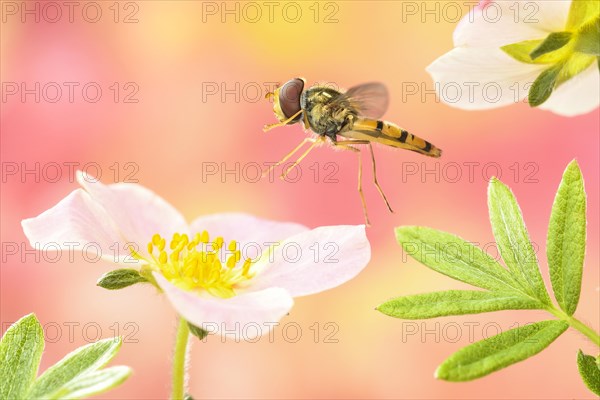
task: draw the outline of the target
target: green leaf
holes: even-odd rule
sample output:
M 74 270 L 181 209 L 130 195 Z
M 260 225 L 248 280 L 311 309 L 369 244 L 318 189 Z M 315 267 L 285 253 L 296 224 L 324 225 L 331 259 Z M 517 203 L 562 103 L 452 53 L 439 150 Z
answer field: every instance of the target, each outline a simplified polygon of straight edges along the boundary
M 580 294 L 586 243 L 586 197 L 583 178 L 577 162 L 573 160 L 567 167 L 564 173 L 553 204 L 548 230 L 547 243 L 547 255 L 552 285 L 556 299 L 562 310 L 570 316 L 574 314 L 579 300 Z
M 579 372 L 586 386 L 594 393 L 600 397 L 600 366 L 597 359 L 590 355 L 586 355 L 579 349 L 577 357 L 577 363 Z
M 108 363 L 117 353 L 122 343 L 120 338 L 112 338 L 99 341 L 79 348 L 70 353 L 57 363 L 45 371 L 35 382 L 30 393 L 30 397 L 53 397 L 55 393 L 59 393 L 67 388 L 77 384 L 77 380 L 85 378 L 88 373 L 94 372 Z
M 188 322 L 188 326 L 190 333 L 197 337 L 198 339 L 203 340 L 204 338 L 208 336 L 209 332 L 192 324 Z
M 516 281 L 520 284 L 524 291 L 545 304 L 552 304 L 549 297 L 539 270 L 536 254 L 530 241 L 528 233 L 523 220 L 520 208 L 511 190 L 496 178 L 492 178 L 488 188 L 488 203 L 491 226 L 501 255 Z
M 424 227 L 412 226 L 397 227 L 395 231 L 397 240 L 402 246 L 406 253 L 433 270 L 457 280 L 485 289 L 503 291 L 516 291 L 520 290 L 519 286 L 506 270 L 490 256 L 478 248 L 458 237 L 448 233 Z
M 559 49 L 565 46 L 571 40 L 572 36 L 572 32 L 552 32 L 529 54 L 533 61 L 543 55 Z
M 563 63 L 559 63 L 543 71 L 536 79 L 529 90 L 528 97 L 528 102 L 531 107 L 536 107 L 544 103 L 550 96 L 555 88 L 561 71 L 563 67 Z
M 567 30 L 575 30 L 577 29 L 591 19 L 595 18 L 600 12 L 600 2 L 597 0 L 573 0 L 571 5 L 566 26 Z
M 541 303 L 528 297 L 522 297 L 512 292 L 495 292 L 450 290 L 450 291 L 438 292 L 401 297 L 391 300 L 377 307 L 377 310 L 389 316 L 405 319 L 422 319 L 453 315 L 473 314 L 503 310 L 532 309 L 539 309 L 543 307 Z
M 131 368 L 123 366 L 116 366 L 98 371 L 94 371 L 83 375 L 77 379 L 69 382 L 62 387 L 49 398 L 53 399 L 78 399 L 83 398 L 104 392 L 121 384 L 128 378 L 131 373 Z
M 513 329 L 470 345 L 453 354 L 439 366 L 435 377 L 449 381 L 467 381 L 482 377 L 503 368 L 528 358 L 538 353 L 548 346 L 570 326 L 564 321 L 550 320 L 536 323 Z
M 34 380 L 36 376 L 44 347 L 43 329 L 34 314 L 29 314 L 10 326 L 0 341 L 0 399 L 17 399 L 26 398 L 26 394 Z
M 532 57 L 532 53 L 544 43 L 545 39 L 539 39 L 537 40 L 527 40 L 503 46 L 501 48 L 504 52 L 516 60 L 524 63 L 541 65 L 546 64 L 556 64 L 565 60 L 572 52 L 571 46 L 563 46 L 548 52 L 538 55 L 534 60 Z
M 119 269 L 108 272 L 101 277 L 97 282 L 97 286 L 107 289 L 111 290 L 120 289 L 130 286 L 137 283 L 148 282 L 137 270 L 133 269 Z
M 543 40 L 539 39 L 540 40 L 528 40 L 524 41 L 503 46 L 501 48 L 504 52 L 518 61 L 531 64 L 541 64 L 540 60 L 533 60 L 530 54 L 538 47 L 542 44 Z
M 600 17 L 598 17 L 582 26 L 577 34 L 577 40 L 575 46 L 575 50 L 589 55 L 598 56 L 600 55 Z

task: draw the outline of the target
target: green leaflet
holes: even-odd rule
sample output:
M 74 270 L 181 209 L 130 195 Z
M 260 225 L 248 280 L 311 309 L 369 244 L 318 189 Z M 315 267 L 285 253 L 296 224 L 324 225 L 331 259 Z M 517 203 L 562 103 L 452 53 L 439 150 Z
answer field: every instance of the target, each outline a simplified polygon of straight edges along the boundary
M 535 60 L 531 59 L 531 53 L 543 42 L 542 38 L 537 40 L 528 40 L 524 41 L 503 46 L 500 49 L 518 61 L 531 64 L 542 64 L 546 62 L 539 59 Z
M 117 386 L 126 380 L 131 373 L 131 369 L 124 366 L 113 367 L 91 372 L 84 375 L 75 380 L 68 382 L 50 397 L 52 399 L 77 399 L 82 398 L 100 393 Z
M 449 381 L 466 381 L 478 378 L 528 358 L 540 352 L 549 345 L 568 328 L 568 324 L 562 321 L 550 320 L 536 323 L 513 329 L 470 345 L 456 352 L 441 364 L 436 372 L 436 377 Z
M 405 296 L 390 300 L 377 307 L 377 310 L 389 316 L 406 319 L 422 319 L 453 315 L 472 314 L 502 310 L 533 309 L 540 309 L 544 305 L 528 297 L 519 296 L 513 292 L 497 292 L 452 290 L 447 291 Z
M 545 39 L 527 40 L 503 46 L 500 49 L 516 60 L 525 63 L 551 66 L 563 61 L 569 57 L 572 52 L 572 47 L 567 40 L 560 48 L 556 38 L 560 41 L 561 37 L 554 37 L 550 40 L 551 34 Z M 548 39 L 551 41 L 547 43 Z M 553 46 L 554 49 L 550 50 Z
M 491 257 L 478 248 L 458 237 L 451 234 L 425 227 L 406 226 L 395 229 L 397 241 L 402 245 L 406 253 L 430 268 L 452 278 L 484 289 L 504 291 L 516 291 L 520 290 L 519 286 L 506 270 Z
M 531 87 L 528 94 L 528 102 L 531 107 L 536 107 L 544 103 L 550 96 L 556 87 L 562 70 L 564 65 L 563 63 L 558 63 L 545 70 L 536 78 Z
M 101 276 L 97 282 L 97 286 L 107 289 L 112 290 L 121 289 L 132 285 L 138 283 L 144 282 L 148 282 L 147 279 L 140 275 L 138 271 L 134 269 L 120 269 L 116 270 L 110 271 Z
M 586 355 L 579 349 L 577 357 L 577 363 L 579 372 L 586 386 L 594 393 L 600 397 L 600 366 L 597 359 L 590 355 Z
M 547 238 L 547 255 L 552 285 L 555 297 L 562 310 L 570 316 L 574 314 L 579 300 L 580 294 L 586 243 L 586 197 L 583 178 L 577 163 L 574 159 L 566 168 L 555 198 L 550 219 Z
M 203 340 L 204 338 L 208 336 L 209 332 L 188 322 L 188 326 L 190 333 L 197 337 L 199 340 Z
M 525 291 L 545 304 L 551 304 L 550 300 L 540 273 L 535 252 L 530 241 L 528 233 L 523 220 L 520 208 L 511 190 L 496 178 L 491 179 L 488 189 L 488 205 L 491 225 L 501 256 L 515 279 Z
M 123 382 L 131 372 L 128 367 L 116 367 L 101 371 L 95 371 L 110 360 L 117 353 L 121 341 L 112 339 L 99 342 L 80 348 L 71 353 L 58 363 L 51 367 L 37 379 L 35 379 L 44 346 L 44 341 L 42 328 L 34 314 L 29 314 L 18 321 L 9 328 L 0 342 L 0 399 L 51 399 L 78 398 L 102 392 Z
M 531 59 L 534 60 L 545 54 L 552 52 L 561 48 L 565 46 L 571 40 L 572 36 L 572 32 L 551 32 L 535 49 L 534 48 L 530 54 Z
M 81 347 L 70 353 L 56 364 L 46 370 L 35 382 L 28 397 L 37 398 L 43 397 L 60 398 L 62 393 L 72 392 L 71 388 L 75 387 L 79 390 L 83 390 L 84 382 L 89 381 L 88 374 L 96 374 L 100 368 L 107 364 L 117 353 L 121 345 L 121 339 L 111 339 L 103 340 Z M 87 390 L 97 390 L 101 391 L 114 387 L 108 383 L 103 386 L 97 384 L 97 378 L 110 375 L 97 375 L 95 381 L 93 378 L 90 382 L 95 382 L 93 387 Z
M 36 376 L 44 347 L 44 341 L 42 328 L 34 314 L 29 314 L 10 326 L 0 341 L 0 399 L 17 399 L 26 398 L 26 394 Z
M 597 16 L 596 18 L 590 21 L 581 27 L 578 33 L 575 48 L 576 51 L 590 55 L 596 56 L 600 55 L 600 16 Z
M 488 190 L 488 201 L 491 225 L 502 257 L 509 271 L 479 249 L 451 234 L 423 227 L 396 227 L 396 236 L 407 254 L 434 270 L 458 280 L 486 289 L 491 291 L 463 291 L 455 290 L 398 297 L 382 304 L 376 309 L 389 316 L 407 319 L 421 319 L 513 309 L 542 309 L 555 316 L 559 320 L 544 321 L 514 329 L 463 348 L 443 362 L 436 372 L 436 377 L 451 381 L 464 381 L 479 378 L 539 353 L 566 330 L 570 326 L 582 333 L 594 343 L 600 346 L 600 336 L 591 328 L 572 316 L 578 303 L 585 249 L 586 203 L 583 179 L 577 163 L 573 160 L 566 169 L 555 199 L 549 226 L 547 249 L 553 287 L 562 310 L 552 304 L 539 270 L 537 259 L 517 202 L 511 190 L 495 178 L 491 180 Z M 578 360 L 581 374 L 588 386 L 598 388 L 598 360 L 580 355 Z

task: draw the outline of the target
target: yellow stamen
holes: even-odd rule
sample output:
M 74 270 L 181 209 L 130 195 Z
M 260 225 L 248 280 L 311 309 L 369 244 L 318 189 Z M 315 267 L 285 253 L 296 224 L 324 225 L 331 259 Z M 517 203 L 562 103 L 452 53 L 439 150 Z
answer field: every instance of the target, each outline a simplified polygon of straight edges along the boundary
M 160 263 L 162 264 L 166 264 L 167 262 L 167 253 L 165 251 L 161 251 L 159 258 Z
M 227 260 L 226 264 L 229 269 L 234 268 L 236 263 L 235 260 L 234 256 L 230 256 Z
M 175 233 L 168 245 L 170 252 L 166 250 L 167 246 L 166 240 L 158 234 L 153 235 L 146 248 L 152 259 L 145 259 L 131 248 L 132 257 L 148 262 L 151 268 L 160 273 L 171 282 L 185 290 L 192 290 L 205 291 L 214 296 L 226 298 L 235 296 L 238 288 L 254 276 L 250 271 L 252 260 L 247 258 L 240 267 L 241 252 L 237 241 L 231 240 L 223 251 L 231 253 L 223 265 L 220 253 L 226 242 L 222 237 L 216 237 L 211 243 L 208 231 L 200 233 L 195 233 L 190 241 L 188 234 Z M 158 258 L 153 253 L 156 248 L 158 252 Z
M 251 276 L 249 276 L 249 270 L 251 266 L 251 261 L 249 258 L 245 260 L 242 271 L 242 274 L 244 277 L 251 278 Z
M 205 229 L 200 236 L 200 242 L 205 244 L 209 242 L 209 235 L 207 231 Z

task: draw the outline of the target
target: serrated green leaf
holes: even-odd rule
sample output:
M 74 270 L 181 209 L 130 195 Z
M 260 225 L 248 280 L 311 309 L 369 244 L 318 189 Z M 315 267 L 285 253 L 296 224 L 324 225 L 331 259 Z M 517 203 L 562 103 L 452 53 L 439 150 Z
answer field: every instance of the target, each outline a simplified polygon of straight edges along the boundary
M 575 30 L 585 23 L 591 19 L 595 18 L 600 12 L 600 2 L 597 0 L 574 0 L 571 4 L 568 17 L 567 24 L 566 26 L 567 30 Z
M 600 367 L 598 364 L 598 360 L 593 357 L 594 356 L 586 355 L 579 349 L 577 357 L 577 363 L 579 372 L 586 386 L 594 393 L 600 397 Z
M 29 314 L 10 326 L 0 341 L 0 399 L 17 399 L 26 398 L 26 394 L 35 379 L 44 347 L 43 329 L 34 314 Z
M 60 392 L 63 388 L 76 383 L 76 381 L 87 374 L 95 371 L 107 364 L 117 353 L 121 345 L 121 338 L 112 338 L 99 341 L 79 348 L 70 353 L 57 363 L 46 370 L 34 383 L 30 392 L 30 397 L 36 398 L 43 397 L 53 397 L 55 393 Z
M 377 310 L 389 316 L 405 319 L 421 319 L 434 318 L 443 316 L 473 314 L 503 310 L 538 309 L 544 307 L 541 303 L 528 297 L 519 296 L 513 292 L 495 292 L 451 290 L 447 291 L 405 296 L 390 300 L 377 307 Z
M 579 300 L 580 294 L 586 243 L 586 197 L 583 178 L 577 163 L 574 159 L 567 167 L 564 173 L 553 204 L 549 225 L 547 239 L 547 255 L 552 285 L 556 299 L 562 310 L 570 316 L 574 314 Z
M 71 381 L 62 387 L 49 398 L 53 399 L 79 399 L 83 398 L 104 392 L 121 384 L 128 378 L 131 373 L 131 368 L 123 366 L 117 366 L 101 370 L 90 372 L 81 376 L 76 379 Z
M 528 93 L 528 102 L 531 107 L 536 107 L 544 103 L 549 98 L 556 86 L 562 69 L 564 65 L 563 63 L 558 63 L 543 71 L 532 84 Z
M 571 32 L 552 32 L 534 49 L 531 51 L 530 56 L 532 60 L 534 60 L 545 54 L 552 52 L 561 48 L 567 44 L 571 39 L 573 35 Z
M 546 304 L 552 304 L 545 287 L 539 268 L 536 255 L 532 245 L 518 204 L 511 190 L 496 178 L 491 179 L 488 189 L 488 203 L 490 220 L 499 251 L 505 263 L 511 272 L 513 277 L 520 285 L 526 293 Z
M 119 269 L 117 270 L 109 271 L 99 278 L 96 285 L 106 289 L 112 290 L 121 289 L 135 284 L 144 282 L 148 282 L 147 279 L 140 275 L 139 271 L 132 269 Z
M 209 335 L 209 332 L 188 322 L 188 326 L 190 333 L 197 337 L 198 339 L 202 340 Z
M 538 353 L 548 346 L 570 326 L 565 321 L 550 320 L 539 322 L 510 330 L 470 345 L 453 354 L 439 366 L 435 377 L 449 381 L 467 381 L 482 377 L 503 368 L 526 359 Z
M 484 289 L 504 291 L 519 291 L 520 287 L 515 280 L 511 277 L 509 272 L 482 250 L 458 237 L 448 233 L 424 227 L 412 226 L 397 227 L 395 231 L 397 240 L 402 246 L 406 253 L 433 270 L 455 279 Z

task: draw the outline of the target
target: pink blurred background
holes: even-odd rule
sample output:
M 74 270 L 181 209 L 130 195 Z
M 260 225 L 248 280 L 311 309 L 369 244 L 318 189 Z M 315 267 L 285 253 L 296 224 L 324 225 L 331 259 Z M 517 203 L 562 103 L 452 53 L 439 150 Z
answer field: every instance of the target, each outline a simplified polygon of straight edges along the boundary
M 170 362 L 176 315 L 165 299 L 146 286 L 111 292 L 95 287 L 96 279 L 112 266 L 60 259 L 57 263 L 30 252 L 19 221 L 40 214 L 78 186 L 69 179 L 69 163 L 100 169 L 104 183 L 133 178 L 170 201 L 190 220 L 202 214 L 239 210 L 268 218 L 300 222 L 309 226 L 364 223 L 356 186 L 356 156 L 320 147 L 305 160 L 299 182 L 254 182 L 255 165 L 278 160 L 306 136 L 297 125 L 263 133 L 262 125 L 274 122 L 271 106 L 254 88 L 300 76 L 345 87 L 374 80 L 387 83 L 392 103 L 385 117 L 444 149 L 444 157 L 438 161 L 407 152 L 376 148 L 380 182 L 397 212 L 389 214 L 371 182 L 370 161 L 365 157 L 364 189 L 373 225 L 368 231 L 374 257 L 365 272 L 348 284 L 325 293 L 298 299 L 290 315 L 280 323 L 297 323 L 303 334 L 295 344 L 276 327 L 273 344 L 265 337 L 257 343 L 222 342 L 215 337 L 192 346 L 189 391 L 198 398 L 593 398 L 579 378 L 576 366 L 577 348 L 596 355 L 596 347 L 571 329 L 541 354 L 475 382 L 449 383 L 433 379 L 435 368 L 448 356 L 470 342 L 469 327 L 473 322 L 473 340 L 521 324 L 548 318 L 543 312 L 513 311 L 412 322 L 387 318 L 373 308 L 393 296 L 468 287 L 431 271 L 405 256 L 394 240 L 393 228 L 402 225 L 423 225 L 449 231 L 482 245 L 494 241 L 487 217 L 485 173 L 496 174 L 513 189 L 521 205 L 532 240 L 538 245 L 543 276 L 549 285 L 545 251 L 546 230 L 553 197 L 565 166 L 576 157 L 584 174 L 588 196 L 588 245 L 580 303 L 576 315 L 595 329 L 599 329 L 599 112 L 568 119 L 521 104 L 486 112 L 464 112 L 438 102 L 433 95 L 406 95 L 406 81 L 434 88 L 424 67 L 452 47 L 453 22 L 431 15 L 408 15 L 401 1 L 299 2 L 282 14 L 287 3 L 278 3 L 270 23 L 267 6 L 258 1 L 262 16 L 254 23 L 256 7 L 234 2 L 97 2 L 102 13 L 97 23 L 86 22 L 79 2 L 71 24 L 66 6 L 61 6 L 62 18 L 54 23 L 28 15 L 25 22 L 3 8 L 1 82 L 26 83 L 28 89 L 54 82 L 63 88 L 61 100 L 52 103 L 55 93 L 50 85 L 37 104 L 33 95 L 7 95 L 3 90 L 1 152 L 3 167 L 1 202 L 1 242 L 23 246 L 17 254 L 2 253 L 0 308 L 2 330 L 22 316 L 34 311 L 52 339 L 46 345 L 41 370 L 90 338 L 124 335 L 127 341 L 113 364 L 130 365 L 135 373 L 122 387 L 98 397 L 113 399 L 166 398 L 169 392 Z M 83 98 L 82 86 L 94 81 L 103 91 L 96 103 Z M 327 162 L 335 162 L 337 183 L 326 182 L 325 175 L 335 170 Z M 221 99 L 221 84 L 234 91 L 238 82 L 240 90 Z M 65 82 L 77 82 L 72 103 Z M 21 176 L 22 169 L 34 169 L 37 162 L 41 171 Z M 239 14 L 223 14 L 223 6 L 233 10 L 237 3 Z M 85 17 L 93 20 L 96 8 L 89 8 Z M 216 165 L 220 172 L 207 176 L 206 171 Z M 14 165 L 20 169 L 16 175 L 5 174 Z M 222 171 L 237 168 L 240 178 Z M 205 89 L 219 87 L 219 94 L 210 95 Z M 294 24 L 296 7 L 303 13 Z M 49 8 L 46 20 L 57 15 Z M 462 177 L 454 179 L 458 164 Z

